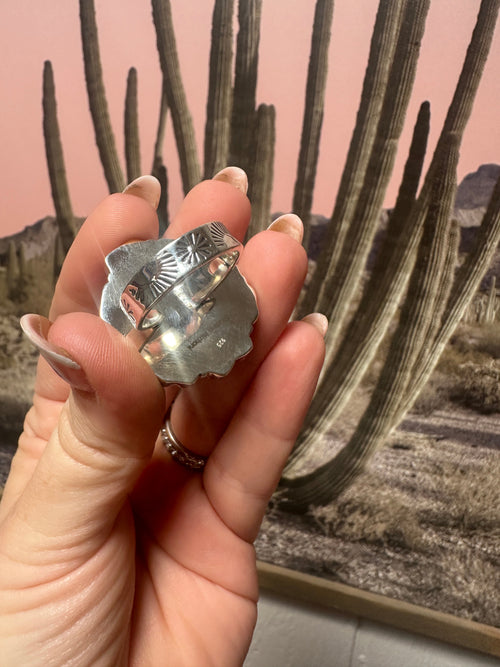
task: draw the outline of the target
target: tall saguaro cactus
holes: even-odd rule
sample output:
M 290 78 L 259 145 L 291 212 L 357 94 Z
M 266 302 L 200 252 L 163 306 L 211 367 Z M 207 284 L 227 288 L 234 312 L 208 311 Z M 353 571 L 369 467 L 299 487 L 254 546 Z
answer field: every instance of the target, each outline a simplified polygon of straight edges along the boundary
M 499 9 L 500 0 L 483 0 L 464 64 L 424 185 L 410 217 L 420 216 L 421 209 L 426 211 L 423 237 L 398 325 L 384 366 L 369 404 L 348 444 L 332 459 L 309 474 L 283 480 L 282 501 L 293 510 L 305 510 L 309 504 L 324 504 L 338 495 L 363 468 L 370 456 L 398 423 L 413 402 L 429 376 L 442 350 L 476 290 L 500 239 L 500 179 L 495 190 L 481 227 L 475 247 L 461 267 L 452 285 L 455 262 L 456 229 L 451 224 L 451 210 L 455 189 L 455 176 L 461 138 L 468 119 L 489 49 Z
M 209 73 L 209 83 L 206 116 L 204 151 L 204 178 L 210 178 L 221 169 L 227 165 L 229 148 L 232 100 L 232 49 L 233 33 L 232 24 L 233 20 L 234 0 L 216 0 L 213 11 Z
M 400 190 L 395 207 L 389 219 L 385 236 L 369 278 L 364 288 L 362 296 L 332 360 L 327 366 L 305 421 L 304 427 L 289 462 L 289 467 L 306 453 L 315 438 L 324 434 L 348 403 L 367 370 L 394 316 L 412 269 L 428 205 L 428 197 L 422 197 L 417 204 L 415 198 L 423 164 L 429 128 L 429 104 L 424 102 L 419 112 Z
M 414 0 L 407 4 L 399 33 L 382 106 L 381 114 L 368 163 L 362 188 L 353 215 L 354 222 L 345 237 L 335 270 L 326 272 L 320 292 L 318 310 L 325 313 L 330 320 L 327 358 L 329 359 L 336 344 L 351 303 L 360 284 L 363 271 L 379 221 L 385 193 L 391 174 L 412 88 L 430 0 Z
M 161 187 L 161 195 L 157 210 L 159 222 L 159 231 L 160 237 L 165 232 L 169 223 L 168 208 L 168 176 L 166 167 L 163 160 L 163 146 L 165 133 L 168 108 L 168 104 L 164 82 L 162 82 L 162 90 L 160 102 L 160 106 L 153 158 L 152 170 L 151 173 L 159 180 Z
M 53 200 L 56 213 L 56 219 L 64 252 L 67 252 L 76 234 L 75 222 L 68 189 L 64 159 L 57 115 L 57 110 L 53 72 L 51 62 L 47 60 L 44 64 L 43 77 L 43 94 L 42 98 L 43 112 L 43 127 L 46 156 Z
M 310 218 L 317 165 L 319 154 L 319 148 L 323 119 L 325 94 L 328 66 L 328 54 L 333 14 L 333 0 L 317 0 L 316 4 L 307 81 L 300 150 L 293 199 L 293 212 L 300 216 L 304 224 L 304 247 L 308 247 L 310 231 Z
M 319 256 L 316 269 L 302 304 L 301 311 L 303 315 L 317 309 L 319 296 L 325 276 L 335 270 L 363 185 L 366 171 L 379 121 L 388 79 L 404 11 L 408 0 L 383 0 L 379 4 L 371 42 L 369 55 L 356 122 L 339 186 L 333 211 L 328 227 L 323 249 Z
M 135 179 L 141 175 L 140 143 L 139 136 L 138 111 L 138 97 L 137 70 L 133 67 L 129 69 L 127 80 L 124 119 L 125 151 L 127 171 L 127 178 L 129 182 Z
M 168 104 L 170 109 L 179 157 L 183 187 L 185 194 L 200 181 L 201 176 L 192 118 L 188 108 L 187 101 L 181 77 L 172 18 L 170 0 L 152 0 L 153 19 L 156 31 L 157 45 Z
M 253 151 L 251 150 L 256 118 L 256 94 L 258 67 L 258 52 L 260 37 L 260 26 L 262 6 L 262 0 L 239 0 L 238 7 L 238 17 L 239 27 L 235 63 L 235 70 L 230 147 L 230 163 L 246 170 L 250 184 L 253 179 Z
M 271 202 L 274 166 L 275 138 L 276 134 L 275 129 L 276 115 L 274 106 L 261 104 L 257 111 L 254 168 L 254 177 L 249 189 L 249 197 L 252 202 L 252 214 L 247 236 L 248 238 L 268 227 L 271 221 Z
M 97 145 L 106 180 L 110 192 L 119 192 L 124 189 L 125 183 L 116 148 L 114 136 L 111 125 L 102 73 L 95 11 L 94 0 L 79 0 L 80 10 L 81 33 L 84 61 L 85 74 L 90 111 L 92 117 Z

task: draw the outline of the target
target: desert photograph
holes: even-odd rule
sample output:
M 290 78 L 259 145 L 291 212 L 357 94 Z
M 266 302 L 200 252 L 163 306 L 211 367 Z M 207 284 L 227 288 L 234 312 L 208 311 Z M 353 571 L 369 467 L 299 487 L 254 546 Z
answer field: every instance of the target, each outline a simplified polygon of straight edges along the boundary
M 183 4 L 167 0 L 122 3 L 123 27 L 114 26 L 109 2 L 88 0 L 67 4 L 59 17 L 56 0 L 46 3 L 45 17 L 32 16 L 29 0 L 19 0 L 19 17 L 5 7 L 2 31 L 33 33 L 31 57 L 1 67 L 4 90 L 13 89 L 9 103 L 2 112 L 4 207 L 0 221 L 0 490 L 4 486 L 33 394 L 38 353 L 22 333 L 18 320 L 25 312 L 46 315 L 64 259 L 86 216 L 106 193 L 119 192 L 142 173 L 151 173 L 162 183 L 158 235 L 164 235 L 183 197 L 195 184 L 233 163 L 248 172 L 252 216 L 247 239 L 265 229 L 281 213 L 291 210 L 302 218 L 309 271 L 293 318 L 320 311 L 329 318 L 325 364 L 301 432 L 270 503 L 255 546 L 259 560 L 500 629 L 500 133 L 498 121 L 500 44 L 499 0 L 476 0 L 456 6 L 451 0 L 310 1 L 290 4 L 280 0 L 220 0 Z M 24 193 L 17 190 L 13 175 L 24 169 Z M 4 42 L 12 55 L 16 44 L 5 32 Z M 14 79 L 26 82 L 19 93 Z

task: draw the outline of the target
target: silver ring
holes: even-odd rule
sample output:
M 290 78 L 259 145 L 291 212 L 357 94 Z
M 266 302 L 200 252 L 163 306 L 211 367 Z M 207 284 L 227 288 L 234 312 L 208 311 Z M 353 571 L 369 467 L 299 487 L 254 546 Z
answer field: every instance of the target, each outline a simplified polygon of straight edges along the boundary
M 188 385 L 205 375 L 225 376 L 237 361 L 252 349 L 251 333 L 258 314 L 255 295 L 236 266 L 242 247 L 239 241 L 219 222 L 211 222 L 193 229 L 177 239 L 159 239 L 126 244 L 112 251 L 106 258 L 109 275 L 101 297 L 100 314 L 102 318 L 131 340 L 162 382 L 166 384 Z
M 178 440 L 173 431 L 170 419 L 170 409 L 165 419 L 164 427 L 161 430 L 161 437 L 166 448 L 171 455 L 174 461 L 187 468 L 194 471 L 200 471 L 205 467 L 208 457 L 196 454 L 187 448 Z
M 182 287 L 175 292 L 191 305 L 200 305 L 220 283 L 236 263 L 241 249 L 241 243 L 228 232 L 220 222 L 212 222 L 193 229 L 177 239 L 169 241 L 146 263 L 135 274 L 123 290 L 120 301 L 121 308 L 136 329 L 141 331 L 158 325 L 162 319 L 162 311 L 154 308 L 175 286 Z

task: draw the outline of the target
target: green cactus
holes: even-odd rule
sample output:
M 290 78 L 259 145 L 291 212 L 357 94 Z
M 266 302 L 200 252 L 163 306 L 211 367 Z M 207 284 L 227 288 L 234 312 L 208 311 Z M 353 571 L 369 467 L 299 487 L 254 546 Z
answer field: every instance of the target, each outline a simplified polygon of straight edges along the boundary
M 76 234 L 76 228 L 68 188 L 62 146 L 59 129 L 53 72 L 51 62 L 47 60 L 44 64 L 43 77 L 43 94 L 42 98 L 43 114 L 43 128 L 45 149 L 52 195 L 56 214 L 56 218 L 64 251 L 67 252 Z
M 261 104 L 257 111 L 255 146 L 255 166 L 253 170 L 254 177 L 249 189 L 248 195 L 252 203 L 252 214 L 247 236 L 248 238 L 268 227 L 271 221 L 271 204 L 274 164 L 275 140 L 275 109 L 273 105 Z
M 169 225 L 168 206 L 168 173 L 166 167 L 159 157 L 155 163 L 153 164 L 152 175 L 156 177 L 160 183 L 161 189 L 161 193 L 159 203 L 157 208 L 157 212 L 159 223 L 159 236 L 162 236 L 165 232 Z
M 227 165 L 229 147 L 232 100 L 232 51 L 233 33 L 232 24 L 233 20 L 234 0 L 216 0 L 214 6 L 212 24 L 208 97 L 207 102 L 204 147 L 204 178 L 210 178 Z
M 260 37 L 260 26 L 262 6 L 262 0 L 239 0 L 238 9 L 238 19 L 239 27 L 235 63 L 235 71 L 230 146 L 230 164 L 238 166 L 246 170 L 250 184 L 253 180 L 253 168 L 254 160 L 253 141 L 256 119 L 256 94 L 258 67 L 258 52 Z
M 161 195 L 157 210 L 159 222 L 159 235 L 162 236 L 165 232 L 169 224 L 168 207 L 168 176 L 166 167 L 163 161 L 163 147 L 168 109 L 168 103 L 164 84 L 162 81 L 162 89 L 157 130 L 154 149 L 153 162 L 151 173 L 159 180 L 161 187 Z
M 402 181 L 395 207 L 389 219 L 384 241 L 381 245 L 369 279 L 364 288 L 362 296 L 339 346 L 330 362 L 325 367 L 324 374 L 304 423 L 304 427 L 290 458 L 288 469 L 305 454 L 316 437 L 326 434 L 327 430 L 348 403 L 368 368 L 394 316 L 412 269 L 428 204 L 427 198 L 423 196 L 417 205 L 415 197 L 424 160 L 429 129 L 429 103 L 423 103 L 420 108 Z
M 435 313 L 436 297 L 439 290 L 447 253 L 450 214 L 456 187 L 454 176 L 458 159 L 458 146 L 455 137 L 445 161 L 446 169 L 439 170 L 439 175 L 434 181 L 430 204 L 424 225 L 424 232 L 397 329 L 394 334 L 387 357 L 367 408 L 347 445 L 332 459 L 309 474 L 292 479 L 283 480 L 284 504 L 293 510 L 304 511 L 311 504 L 326 504 L 339 495 L 363 469 L 380 444 L 397 424 L 395 417 L 410 380 L 415 360 L 425 344 L 428 328 Z
M 303 243 L 305 248 L 309 246 L 311 209 L 319 152 L 319 148 L 323 118 L 325 93 L 328 67 L 328 54 L 333 14 L 333 0 L 317 0 L 315 10 L 307 81 L 300 150 L 293 199 L 292 211 L 301 217 L 304 225 L 304 236 Z
M 109 115 L 101 66 L 97 27 L 95 13 L 94 0 L 79 0 L 81 32 L 86 84 L 90 110 L 93 122 L 97 145 L 107 184 L 110 192 L 120 192 L 125 188 L 125 183 L 117 152 Z
M 389 352 L 369 405 L 348 444 L 332 459 L 310 474 L 283 480 L 282 502 L 292 509 L 302 511 L 310 504 L 323 504 L 333 499 L 360 473 L 375 450 L 402 418 L 426 382 L 455 326 L 459 322 L 476 290 L 500 239 L 500 179 L 497 185 L 479 232 L 475 247 L 459 271 L 452 285 L 456 255 L 457 233 L 451 217 L 451 209 L 455 187 L 455 176 L 461 138 L 472 108 L 473 101 L 488 52 L 498 12 L 499 0 L 483 0 L 461 75 L 415 210 L 427 199 L 427 211 L 422 240 L 405 301 Z
M 181 169 L 181 174 L 184 192 L 186 193 L 200 181 L 201 175 L 197 154 L 197 149 L 192 118 L 189 111 L 180 73 L 180 69 L 173 26 L 170 0 L 152 0 L 153 17 L 156 33 L 157 44 L 166 95 L 171 114 Z
M 360 285 L 364 268 L 380 218 L 385 193 L 391 174 L 416 71 L 416 66 L 430 0 L 416 0 L 408 3 L 395 50 L 392 67 L 389 76 L 380 118 L 367 167 L 362 189 L 353 214 L 355 222 L 345 237 L 335 270 L 327 272 L 324 278 L 316 310 L 324 313 L 330 320 L 328 346 L 331 351 L 336 344 L 349 311 L 349 307 Z
M 300 312 L 302 316 L 317 309 L 319 296 L 325 276 L 334 271 L 362 189 L 367 167 L 379 121 L 388 79 L 403 15 L 406 0 L 383 0 L 379 5 L 371 41 L 369 57 L 355 126 L 339 186 L 334 208 L 320 256 L 312 279 L 301 305 Z
M 141 167 L 138 116 L 137 79 L 137 70 L 133 67 L 128 71 L 125 104 L 124 121 L 125 151 L 127 171 L 127 181 L 131 182 L 142 174 Z
M 489 266 L 497 250 L 500 240 L 500 177 L 496 184 L 486 212 L 480 227 L 472 250 L 458 270 L 442 319 L 442 323 L 431 345 L 416 363 L 409 388 L 401 403 L 397 420 L 401 419 L 425 385 L 456 326 L 461 321 Z M 488 6 L 485 14 L 494 27 L 498 8 L 498 0 L 493 0 L 485 2 Z
M 485 317 L 485 321 L 488 325 L 494 322 L 496 318 L 496 314 L 498 309 L 497 300 L 496 280 L 496 276 L 492 276 L 488 293 L 486 309 Z
M 163 162 L 163 146 L 165 137 L 166 123 L 168 111 L 168 101 L 164 83 L 162 80 L 162 87 L 160 99 L 160 105 L 157 129 L 154 148 L 153 159 L 153 165 L 152 169 L 154 170 L 154 163 Z

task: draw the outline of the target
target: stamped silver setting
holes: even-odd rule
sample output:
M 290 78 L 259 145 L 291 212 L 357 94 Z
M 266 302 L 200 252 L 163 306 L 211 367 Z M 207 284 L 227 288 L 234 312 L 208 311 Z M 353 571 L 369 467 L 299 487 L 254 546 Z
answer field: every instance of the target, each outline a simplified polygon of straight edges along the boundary
M 252 346 L 250 334 L 258 314 L 255 296 L 236 266 L 241 250 L 241 243 L 219 222 L 211 222 L 197 228 L 174 240 L 163 239 L 133 243 L 119 247 L 107 256 L 106 262 L 110 272 L 101 300 L 100 316 L 126 336 L 131 337 L 156 374 L 164 383 L 191 384 L 200 376 L 211 374 L 222 376 L 229 372 L 237 359 L 248 353 Z

